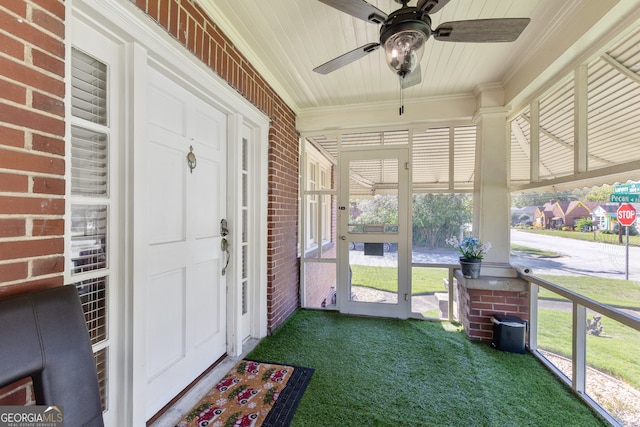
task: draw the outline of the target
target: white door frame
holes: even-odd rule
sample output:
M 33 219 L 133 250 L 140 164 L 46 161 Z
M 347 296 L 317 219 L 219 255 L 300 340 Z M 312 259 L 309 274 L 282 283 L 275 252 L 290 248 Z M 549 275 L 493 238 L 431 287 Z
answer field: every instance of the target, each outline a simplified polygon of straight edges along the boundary
M 408 243 L 411 223 L 409 185 L 410 181 L 409 158 L 409 150 L 407 146 L 394 148 L 358 148 L 343 150 L 339 153 L 339 197 L 338 204 L 339 208 L 338 241 L 339 246 L 338 259 L 338 284 L 346 284 L 337 288 L 338 306 L 340 312 L 353 314 L 400 318 L 405 319 L 409 317 L 411 310 L 411 254 Z M 398 159 L 398 235 L 386 235 L 382 233 L 375 233 L 364 236 L 349 233 L 349 161 L 354 160 Z M 397 243 L 398 249 L 397 261 L 398 277 L 397 304 L 378 303 L 355 301 L 351 300 L 349 280 L 349 244 L 352 240 L 384 243 L 385 242 Z
M 125 182 L 120 213 L 125 228 L 124 267 L 124 283 L 119 285 L 122 297 L 113 315 L 121 319 L 115 334 L 120 334 L 119 354 L 110 355 L 110 360 L 122 364 L 118 378 L 110 378 L 111 386 L 117 388 L 119 400 L 110 404 L 116 406 L 118 425 L 145 425 L 146 357 L 144 324 L 146 317 L 145 306 L 134 306 L 134 301 L 143 301 L 146 290 L 146 251 L 140 242 L 147 242 L 146 221 L 146 208 L 135 195 L 143 193 L 147 184 L 144 172 L 145 144 L 135 142 L 147 141 L 146 86 L 146 69 L 152 65 L 228 115 L 230 125 L 228 135 L 229 171 L 238 172 L 234 163 L 241 148 L 242 126 L 249 126 L 253 139 L 252 164 L 255 168 L 252 197 L 254 201 L 252 238 L 253 282 L 250 291 L 253 296 L 251 331 L 253 338 L 263 338 L 267 332 L 267 171 L 269 118 L 235 91 L 221 78 L 184 48 L 160 27 L 144 16 L 138 8 L 127 0 L 69 0 L 67 6 L 68 16 L 67 23 L 72 23 L 71 16 L 76 17 L 123 45 L 125 53 L 123 60 L 124 101 L 121 106 L 125 111 L 124 134 Z M 227 353 L 235 356 L 242 352 L 241 326 L 239 308 L 239 288 L 231 283 L 237 283 L 239 265 L 231 260 L 228 283 Z M 229 179 L 228 206 L 237 206 L 239 180 Z

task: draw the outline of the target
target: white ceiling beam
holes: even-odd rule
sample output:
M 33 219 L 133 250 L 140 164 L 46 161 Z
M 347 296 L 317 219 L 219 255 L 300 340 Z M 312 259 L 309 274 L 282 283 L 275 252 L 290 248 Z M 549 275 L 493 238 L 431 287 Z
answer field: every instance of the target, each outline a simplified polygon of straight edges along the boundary
M 534 183 L 514 185 L 510 187 L 510 192 L 541 192 L 550 191 L 552 192 L 570 190 L 581 187 L 588 187 L 599 186 L 613 182 L 626 182 L 629 180 L 636 180 L 638 171 L 640 168 L 640 161 L 634 161 L 628 163 L 607 167 L 578 174 L 574 174 L 552 179 Z
M 550 172 L 540 160 L 540 137 L 539 116 L 540 110 L 539 100 L 536 100 L 531 103 L 530 110 L 531 117 L 530 132 L 531 143 L 530 160 L 530 178 L 532 182 L 537 182 L 540 178 L 540 167 L 542 166 L 545 171 L 545 175 L 550 175 Z
M 602 59 L 628 78 L 638 84 L 640 84 L 640 75 L 636 73 L 609 55 L 606 53 L 600 56 Z
M 574 142 L 573 146 L 574 162 L 574 173 L 577 174 L 588 171 L 588 73 L 588 69 L 587 65 L 579 65 L 574 71 Z
M 373 103 L 314 109 L 299 112 L 296 121 L 297 128 L 301 134 L 309 134 L 320 131 L 331 131 L 372 127 L 379 129 L 391 126 L 401 125 L 405 128 L 424 123 L 450 122 L 454 120 L 470 120 L 476 112 L 476 104 L 475 97 L 471 94 L 458 96 L 446 97 L 437 97 L 415 101 L 405 101 L 405 112 L 402 116 L 398 115 L 398 102 Z
M 540 162 L 534 162 L 533 159 L 534 158 L 533 153 L 534 149 L 527 139 L 526 136 L 518 123 L 515 120 L 511 122 L 511 130 L 515 137 L 518 144 L 522 149 L 525 153 L 531 162 L 530 169 L 538 169 L 542 168 L 544 175 L 548 176 L 552 173 Z M 530 173 L 532 182 L 536 182 L 539 178 L 539 171 L 536 178 L 533 173 Z
M 561 146 L 565 148 L 569 151 L 573 153 L 574 149 L 572 145 L 564 141 L 550 132 L 544 128 L 540 127 L 540 133 L 546 136 Z M 615 163 L 599 157 L 594 155 L 589 154 L 588 157 L 589 159 L 598 161 L 608 165 L 614 165 Z M 531 127 L 531 119 L 525 115 L 522 115 L 523 118 L 529 122 Z

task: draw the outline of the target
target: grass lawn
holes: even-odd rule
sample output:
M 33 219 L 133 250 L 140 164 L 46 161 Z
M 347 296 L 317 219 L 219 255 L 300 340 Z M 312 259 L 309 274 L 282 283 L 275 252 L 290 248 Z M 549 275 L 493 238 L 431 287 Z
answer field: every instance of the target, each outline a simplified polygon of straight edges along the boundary
M 560 255 L 557 252 L 541 250 L 520 245 L 511 244 L 511 251 L 518 252 L 524 254 L 531 255 L 539 257 L 544 257 L 548 258 L 557 257 Z
M 560 286 L 603 303 L 617 307 L 630 308 L 640 308 L 640 282 L 617 279 L 604 278 L 581 276 L 557 275 L 539 275 L 539 277 Z M 562 299 L 560 296 L 545 289 L 540 288 L 539 298 Z
M 315 372 L 293 418 L 292 427 L 325 427 L 473 426 L 607 426 L 605 422 L 559 381 L 531 355 L 521 355 L 494 350 L 489 345 L 470 341 L 462 330 L 448 323 L 349 316 L 334 312 L 299 310 L 254 349 L 247 357 L 253 359 L 314 368 Z
M 544 279 L 598 301 L 618 307 L 635 308 L 640 308 L 640 282 L 614 279 L 580 276 L 550 275 L 539 275 Z M 352 269 L 352 285 L 357 286 L 362 286 L 384 291 L 397 292 L 397 269 L 390 267 L 376 267 L 353 264 Z M 418 295 L 445 291 L 443 280 L 448 278 L 448 270 L 440 268 L 429 268 L 417 267 L 412 269 L 412 284 L 413 288 L 412 295 Z M 541 289 L 539 296 L 542 298 L 561 299 L 558 295 L 546 290 Z
M 562 230 L 534 229 L 522 229 L 518 228 L 519 231 L 544 235 L 561 237 L 574 239 L 593 242 L 600 242 L 621 245 L 626 244 L 626 236 L 623 235 L 623 243 L 619 243 L 619 236 L 616 234 L 605 234 L 598 232 L 560 231 Z M 640 236 L 629 236 L 629 246 L 640 246 Z
M 587 364 L 622 380 L 640 390 L 640 362 L 637 356 L 640 352 L 640 332 L 607 318 L 602 319 L 603 332 L 601 336 L 587 335 Z M 571 312 L 564 312 L 553 310 L 539 309 L 538 347 L 571 358 L 572 350 L 572 332 L 571 328 L 572 316 Z
M 351 264 L 352 274 L 352 286 L 362 286 L 384 291 L 397 292 L 397 269 L 390 267 L 377 267 Z M 417 295 L 438 292 L 446 292 L 443 280 L 448 278 L 448 269 L 436 268 L 421 268 L 412 268 L 412 284 L 413 288 L 412 295 Z

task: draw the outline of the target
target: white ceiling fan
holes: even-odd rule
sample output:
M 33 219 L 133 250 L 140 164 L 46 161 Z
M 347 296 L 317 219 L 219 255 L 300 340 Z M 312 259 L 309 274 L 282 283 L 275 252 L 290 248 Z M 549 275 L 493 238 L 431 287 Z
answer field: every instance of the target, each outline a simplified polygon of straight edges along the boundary
M 530 22 L 530 18 L 507 18 L 454 21 L 444 23 L 432 30 L 430 14 L 440 11 L 450 0 L 418 0 L 415 7 L 408 6 L 409 0 L 394 0 L 403 6 L 399 9 L 387 14 L 364 0 L 319 0 L 319 1 L 355 17 L 371 23 L 381 25 L 379 42 L 369 43 L 335 58 L 317 67 L 313 71 L 323 74 L 327 74 L 363 57 L 383 46 L 387 63 L 391 70 L 399 76 L 401 88 L 407 88 L 420 83 L 422 78 L 420 68 L 420 63 L 424 50 L 425 43 L 431 35 L 437 41 L 484 43 L 515 41 Z

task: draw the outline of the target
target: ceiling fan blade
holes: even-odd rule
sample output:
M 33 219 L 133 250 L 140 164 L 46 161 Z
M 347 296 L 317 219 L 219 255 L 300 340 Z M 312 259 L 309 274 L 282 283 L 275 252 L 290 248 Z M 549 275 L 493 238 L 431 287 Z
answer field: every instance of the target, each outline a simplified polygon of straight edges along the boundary
M 428 14 L 432 14 L 437 12 L 443 8 L 451 0 L 418 0 L 417 5 L 417 9 L 424 12 Z
M 379 43 L 370 43 L 346 53 L 327 62 L 313 69 L 316 72 L 322 74 L 327 74 L 361 58 L 381 47 Z
M 530 18 L 503 18 L 499 19 L 488 19 L 461 21 L 454 21 L 441 24 L 433 33 L 434 38 L 440 41 L 463 42 L 474 42 L 478 43 L 489 42 L 510 42 L 515 41 L 530 22 Z
M 381 24 L 388 18 L 387 14 L 364 0 L 318 0 L 323 3 L 357 18 L 361 19 L 365 21 L 374 23 Z
M 412 72 L 400 79 L 401 88 L 404 89 L 417 85 L 421 82 L 421 76 L 422 72 L 421 71 L 420 64 L 419 63 L 415 69 Z

